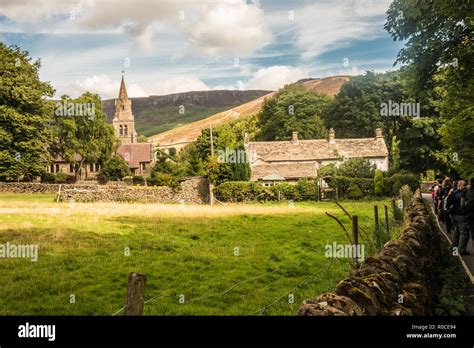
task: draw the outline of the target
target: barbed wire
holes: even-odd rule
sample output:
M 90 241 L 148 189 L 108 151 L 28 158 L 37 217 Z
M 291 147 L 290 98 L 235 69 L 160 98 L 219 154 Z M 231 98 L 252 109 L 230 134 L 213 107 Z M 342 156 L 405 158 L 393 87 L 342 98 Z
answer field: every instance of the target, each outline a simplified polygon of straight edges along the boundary
M 301 287 L 303 285 L 310 279 L 322 273 L 324 269 L 326 272 L 328 271 L 330 266 L 334 263 L 335 258 L 332 258 L 330 262 L 323 270 L 320 270 L 310 275 L 304 279 L 288 291 L 286 292 L 281 296 L 276 299 L 268 305 L 265 306 L 256 311 L 251 313 L 250 315 L 254 315 L 258 313 L 261 314 L 266 310 L 275 305 L 279 301 L 283 298 L 288 296 L 297 289 Z

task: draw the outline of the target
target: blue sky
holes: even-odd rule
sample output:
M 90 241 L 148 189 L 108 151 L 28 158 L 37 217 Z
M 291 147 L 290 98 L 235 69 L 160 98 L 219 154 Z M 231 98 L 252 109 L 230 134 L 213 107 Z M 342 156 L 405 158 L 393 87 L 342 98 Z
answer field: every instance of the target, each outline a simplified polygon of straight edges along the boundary
M 160 95 L 195 90 L 224 89 L 265 89 L 274 90 L 302 78 L 347 74 L 354 75 L 362 74 L 365 70 L 384 71 L 392 69 L 402 43 L 394 42 L 384 30 L 385 14 L 391 1 L 383 0 L 328 0 L 312 1 L 176 0 L 172 1 L 132 0 L 2 0 L 0 7 L 0 42 L 18 45 L 42 61 L 41 78 L 52 83 L 58 95 L 66 94 L 76 96 L 87 90 L 98 92 L 104 99 L 116 96 L 122 69 L 124 70 L 130 96 Z

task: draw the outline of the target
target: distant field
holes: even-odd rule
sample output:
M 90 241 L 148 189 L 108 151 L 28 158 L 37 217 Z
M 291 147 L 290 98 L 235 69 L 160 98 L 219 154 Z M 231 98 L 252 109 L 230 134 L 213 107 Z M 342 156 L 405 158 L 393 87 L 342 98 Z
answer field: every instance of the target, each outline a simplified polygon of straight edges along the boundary
M 77 203 L 53 203 L 54 195 L 0 194 L 0 244 L 39 244 L 39 257 L 37 263 L 24 259 L 0 259 L 0 315 L 121 315 L 120 309 L 125 301 L 127 277 L 130 272 L 141 272 L 147 275 L 145 315 L 294 315 L 302 301 L 319 293 L 332 290 L 347 273 L 349 267 L 347 259 L 329 259 L 324 256 L 324 245 L 334 242 L 347 243 L 345 236 L 337 224 L 323 213 L 327 211 L 340 217 L 345 223 L 349 222 L 334 203 L 295 203 L 293 208 L 286 203 L 209 206 Z M 351 202 L 342 204 L 351 212 L 359 214 L 361 223 L 370 226 L 374 202 Z M 75 295 L 76 304 L 69 303 L 71 293 Z M 130 256 L 125 255 L 125 248 L 130 248 Z M 180 295 L 184 295 L 184 303 L 179 303 Z M 294 302 L 288 300 L 293 294 Z

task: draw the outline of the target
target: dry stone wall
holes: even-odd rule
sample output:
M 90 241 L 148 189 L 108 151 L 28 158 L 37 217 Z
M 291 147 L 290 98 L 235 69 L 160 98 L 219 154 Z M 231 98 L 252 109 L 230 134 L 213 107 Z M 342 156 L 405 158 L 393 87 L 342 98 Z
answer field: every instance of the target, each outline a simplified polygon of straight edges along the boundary
M 196 177 L 182 182 L 178 188 L 162 187 L 127 186 L 128 187 L 118 186 L 114 187 L 98 185 L 94 187 L 81 187 L 65 188 L 61 190 L 59 201 L 90 202 L 128 202 L 151 203 L 177 203 L 200 204 L 206 204 L 209 199 L 209 185 L 207 179 L 203 177 Z
M 439 277 L 441 267 L 442 239 L 441 235 L 421 197 L 418 190 L 410 202 L 408 210 L 408 226 L 399 238 L 386 244 L 378 256 L 367 258 L 358 270 L 353 271 L 337 285 L 334 293 L 325 293 L 318 296 L 314 299 L 304 301 L 299 310 L 298 315 L 305 316 L 402 315 L 433 315 L 436 302 L 442 286 Z
M 80 185 L 74 184 L 61 184 L 21 183 L 0 183 L 0 192 L 21 193 L 58 193 L 60 185 L 61 187 L 59 201 L 92 202 L 102 201 L 105 202 L 129 202 L 152 203 L 179 203 L 206 204 L 209 200 L 209 184 L 207 178 L 203 177 L 193 177 L 181 182 L 180 186 L 176 188 L 162 187 L 125 186 L 121 184 L 93 185 L 89 184 Z

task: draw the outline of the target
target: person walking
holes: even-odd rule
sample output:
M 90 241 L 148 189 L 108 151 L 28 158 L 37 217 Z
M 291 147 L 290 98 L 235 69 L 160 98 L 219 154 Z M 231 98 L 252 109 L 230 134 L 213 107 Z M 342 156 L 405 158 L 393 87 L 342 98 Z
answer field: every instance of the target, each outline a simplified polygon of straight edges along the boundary
M 470 186 L 468 190 L 466 190 L 464 197 L 464 210 L 466 214 L 466 219 L 470 230 L 471 240 L 474 246 L 474 178 L 473 176 L 470 180 Z
M 455 223 L 454 230 L 453 240 L 452 247 L 454 251 L 456 248 L 460 255 L 471 255 L 466 249 L 469 238 L 469 227 L 463 207 L 466 191 L 465 186 L 466 184 L 464 180 L 459 180 L 457 183 L 457 190 L 452 192 L 453 193 L 448 201 L 448 209 L 450 210 L 453 221 Z
M 452 187 L 451 182 L 449 179 L 445 179 L 443 183 L 443 187 L 440 194 L 440 209 L 439 207 L 440 215 L 440 219 L 444 224 L 445 225 L 447 234 L 451 234 L 452 226 L 452 222 L 449 211 L 448 210 L 447 203 L 449 198 L 449 194 L 453 193 L 452 192 Z

